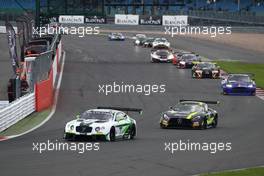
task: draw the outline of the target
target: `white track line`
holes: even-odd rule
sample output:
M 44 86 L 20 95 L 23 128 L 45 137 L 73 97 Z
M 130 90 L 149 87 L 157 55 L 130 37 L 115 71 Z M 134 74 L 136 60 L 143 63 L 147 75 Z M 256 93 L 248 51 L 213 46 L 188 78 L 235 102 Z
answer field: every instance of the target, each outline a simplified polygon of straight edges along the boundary
M 58 84 L 57 85 L 55 91 L 56 89 L 55 94 L 55 99 L 52 107 L 52 111 L 50 113 L 47 118 L 38 125 L 31 129 L 27 131 L 17 135 L 7 136 L 6 136 L 4 140 L 6 140 L 18 137 L 24 135 L 33 131 L 45 124 L 48 120 L 49 121 L 56 111 L 57 103 L 58 99 L 59 91 L 61 85 L 63 72 L 64 68 L 66 53 L 67 52 L 63 51 L 63 55 L 61 69 L 59 76 Z

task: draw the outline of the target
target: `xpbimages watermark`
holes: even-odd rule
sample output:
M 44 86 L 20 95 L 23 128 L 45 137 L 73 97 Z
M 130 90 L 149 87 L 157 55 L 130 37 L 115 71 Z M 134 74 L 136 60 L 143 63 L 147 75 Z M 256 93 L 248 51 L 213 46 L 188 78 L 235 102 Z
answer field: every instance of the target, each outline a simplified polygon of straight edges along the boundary
M 170 36 L 173 37 L 176 35 L 190 35 L 188 34 L 195 35 L 200 35 L 200 34 L 204 35 L 208 35 L 213 38 L 216 37 L 218 36 L 216 35 L 231 35 L 232 33 L 232 27 L 228 26 L 227 27 L 215 26 L 201 26 L 203 27 L 197 26 L 177 26 L 173 27 L 167 26 L 163 29 L 165 30 L 165 34 Z
M 76 152 L 80 154 L 84 153 L 88 151 L 99 151 L 100 149 L 100 145 L 99 143 L 95 143 L 79 142 L 80 143 L 72 142 L 59 142 L 58 140 L 52 141 L 48 140 L 44 142 L 33 142 L 32 145 L 32 150 L 41 154 L 45 152 L 62 151 L 71 151 Z
M 61 34 L 74 35 L 78 35 L 79 37 L 83 37 L 86 35 L 96 35 L 100 34 L 100 27 L 82 26 L 75 27 L 73 26 L 69 27 L 65 26 L 58 26 L 56 27 L 48 25 L 46 26 L 34 28 L 36 27 L 33 27 L 33 34 L 35 35 L 39 35 L 40 37 L 47 34 Z
M 133 93 L 142 94 L 148 96 L 154 93 L 165 93 L 166 91 L 166 85 L 162 84 L 161 85 L 157 84 L 128 84 L 123 82 L 119 83 L 114 82 L 111 84 L 106 84 L 98 85 L 98 93 L 107 95 L 115 93 Z
M 211 154 L 215 154 L 218 152 L 225 151 L 227 152 L 232 150 L 232 143 L 230 142 L 209 142 L 211 143 L 205 142 L 202 143 L 198 142 L 193 142 L 189 140 L 180 140 L 176 142 L 165 142 L 164 145 L 164 151 L 173 154 L 177 152 L 195 151 L 199 151 L 208 152 Z

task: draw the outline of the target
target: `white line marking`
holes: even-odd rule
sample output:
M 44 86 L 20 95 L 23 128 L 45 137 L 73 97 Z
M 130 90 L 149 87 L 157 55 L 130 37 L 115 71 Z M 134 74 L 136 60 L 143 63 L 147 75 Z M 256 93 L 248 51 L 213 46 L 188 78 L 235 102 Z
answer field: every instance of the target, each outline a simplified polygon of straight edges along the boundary
M 18 137 L 24 135 L 33 131 L 45 124 L 48 120 L 49 121 L 56 111 L 57 103 L 58 99 L 59 91 L 61 85 L 63 72 L 64 68 L 66 53 L 67 52 L 63 51 L 63 56 L 62 61 L 61 70 L 58 82 L 55 93 L 55 99 L 54 103 L 52 107 L 52 111 L 50 113 L 47 118 L 38 125 L 31 129 L 27 131 L 17 135 L 7 136 L 4 137 L 7 138 L 3 140 L 6 140 Z

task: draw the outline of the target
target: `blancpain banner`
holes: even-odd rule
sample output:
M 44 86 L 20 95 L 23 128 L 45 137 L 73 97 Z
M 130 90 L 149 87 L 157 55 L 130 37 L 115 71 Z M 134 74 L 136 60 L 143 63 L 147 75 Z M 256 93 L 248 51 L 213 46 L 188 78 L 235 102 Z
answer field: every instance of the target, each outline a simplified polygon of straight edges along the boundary
M 74 16 L 66 15 L 62 15 L 60 16 L 59 17 L 59 23 L 68 23 L 83 24 L 84 22 L 84 16 Z
M 163 15 L 162 21 L 162 25 L 167 26 L 184 26 L 188 25 L 188 16 L 183 15 L 169 16 L 165 15 L 164 17 Z
M 115 24 L 128 25 L 138 25 L 139 23 L 139 15 L 128 15 L 116 14 L 115 17 Z

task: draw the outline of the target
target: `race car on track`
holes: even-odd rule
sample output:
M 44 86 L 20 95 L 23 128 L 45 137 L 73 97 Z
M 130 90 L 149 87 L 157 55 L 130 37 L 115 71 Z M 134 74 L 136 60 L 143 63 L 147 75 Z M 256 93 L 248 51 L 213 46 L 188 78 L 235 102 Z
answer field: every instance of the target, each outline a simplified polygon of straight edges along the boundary
M 111 35 L 110 33 L 108 37 L 109 39 L 110 40 L 114 40 L 121 41 L 125 40 L 125 36 L 121 33 L 111 33 Z
M 174 51 L 175 58 L 173 59 L 172 64 L 174 65 L 178 65 L 179 59 L 183 56 L 181 55 L 188 54 L 195 54 L 193 52 L 185 51 Z
M 195 63 L 200 62 L 201 62 L 201 57 L 200 59 L 199 55 L 193 54 L 183 54 L 180 58 L 177 65 L 178 68 L 191 68 L 193 67 Z
M 146 35 L 142 34 L 137 34 L 134 41 L 134 45 L 137 46 L 143 45 L 143 42 L 147 39 Z
M 163 45 L 167 47 L 170 47 L 170 42 L 167 42 L 169 41 L 165 38 L 157 38 L 153 41 L 152 46 L 154 48 L 159 45 Z
M 199 62 L 193 66 L 192 71 L 192 77 L 195 78 L 207 78 L 218 79 L 220 76 L 220 67 L 218 67 L 215 63 L 207 62 Z
M 256 93 L 256 85 L 255 81 L 251 78 L 252 74 L 229 74 L 227 77 L 222 80 L 221 85 L 223 90 L 223 94 L 226 95 L 232 94 L 235 95 L 253 95 L 253 97 Z
M 148 38 L 142 41 L 143 48 L 144 47 L 152 47 L 153 45 L 153 41 L 154 43 L 155 38 Z
M 202 129 L 213 128 L 217 127 L 218 119 L 218 112 L 208 107 L 208 104 L 217 104 L 220 102 L 216 101 L 211 101 L 189 100 L 180 100 L 180 102 L 176 105 L 172 107 L 167 111 L 162 114 L 160 121 L 160 127 L 163 128 L 193 128 Z
M 109 141 L 114 141 L 117 139 L 133 139 L 136 135 L 137 128 L 135 120 L 131 118 L 128 114 L 122 111 L 130 112 L 131 111 L 142 113 L 141 109 L 128 108 L 112 107 L 99 107 L 95 109 L 88 110 L 81 114 L 77 116 L 77 119 L 71 121 L 66 124 L 64 134 L 64 139 L 69 140 L 74 140 L 80 137 L 89 137 L 93 139 L 103 139 Z
M 169 48 L 166 48 L 162 49 L 155 49 L 151 51 L 151 62 L 155 63 L 158 62 L 172 62 L 172 61 L 174 57 L 172 50 L 169 49 Z

